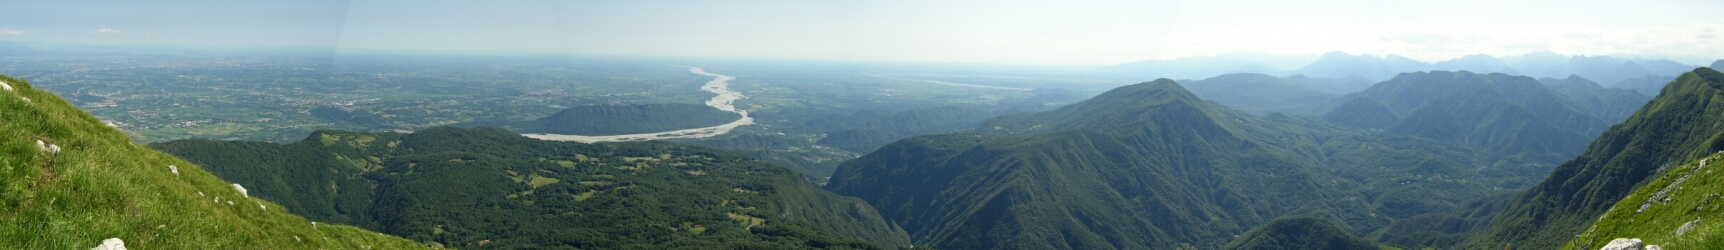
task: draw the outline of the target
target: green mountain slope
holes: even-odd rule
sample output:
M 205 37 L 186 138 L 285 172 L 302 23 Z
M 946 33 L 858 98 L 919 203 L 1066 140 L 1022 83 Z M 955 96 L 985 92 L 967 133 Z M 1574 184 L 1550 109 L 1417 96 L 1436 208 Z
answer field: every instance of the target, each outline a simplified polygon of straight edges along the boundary
M 520 128 L 523 132 L 586 135 L 612 135 L 659 132 L 715 126 L 728 123 L 740 118 L 739 114 L 722 111 L 708 106 L 691 104 L 636 104 L 634 105 L 593 105 L 568 108 L 550 116 L 531 121 L 510 123 L 508 125 Z M 475 124 L 479 125 L 499 125 L 497 124 Z
M 1672 75 L 1647 75 L 1643 76 L 1633 77 L 1621 80 L 1611 85 L 1612 88 L 1628 89 L 1647 96 L 1656 96 L 1666 84 L 1672 81 L 1676 77 Z
M 1724 74 L 1709 68 L 1700 68 L 1682 75 L 1665 87 L 1660 94 L 1624 122 L 1612 127 L 1587 147 L 1581 155 L 1559 166 L 1548 178 L 1519 196 L 1491 223 L 1491 227 L 1469 240 L 1467 246 L 1471 248 L 1496 248 L 1508 244 L 1524 246 L 1557 246 L 1571 239 L 1608 209 L 1661 169 L 1697 159 L 1724 147 L 1724 107 L 1719 104 L 1724 92 Z
M 1619 122 L 1631 115 L 1647 102 L 1650 101 L 1651 97 L 1629 89 L 1606 88 L 1594 82 L 1572 74 L 1569 78 L 1562 79 L 1544 78 L 1539 80 L 1545 83 L 1554 91 L 1565 96 L 1578 106 L 1608 122 Z M 1661 86 L 1669 80 L 1661 82 L 1656 86 Z
M 1342 98 L 1344 103 L 1325 115 L 1325 119 L 1340 125 L 1359 128 L 1384 128 L 1397 134 L 1412 135 L 1487 149 L 1538 162 L 1555 162 L 1570 158 L 1579 153 L 1590 136 L 1602 131 L 1609 124 L 1581 108 L 1568 98 L 1553 91 L 1532 78 L 1499 74 L 1482 75 L 1465 72 L 1432 71 L 1426 72 L 1405 73 L 1360 92 Z M 1356 101 L 1360 98 L 1367 98 L 1382 104 L 1380 108 L 1370 101 Z M 1393 116 L 1385 114 L 1380 109 L 1388 109 Z M 1381 126 L 1396 120 L 1392 126 Z
M 1292 114 L 1315 114 L 1331 100 L 1339 96 L 1338 92 L 1306 85 L 1312 81 L 1308 79 L 1283 78 L 1259 74 L 1229 74 L 1206 79 L 1180 83 L 1200 98 L 1216 102 L 1231 108 L 1259 115 L 1277 112 Z
M 107 238 L 119 238 L 133 249 L 255 249 L 278 248 L 318 249 L 397 249 L 422 248 L 417 243 L 348 226 L 327 224 L 315 225 L 303 218 L 289 213 L 284 207 L 255 196 L 247 197 L 225 182 L 196 165 L 134 143 L 123 134 L 54 95 L 34 88 L 22 80 L 0 76 L 6 87 L 0 91 L 0 174 L 4 187 L 0 189 L 0 240 L 6 248 L 29 249 L 82 249 L 94 247 Z M 58 153 L 46 152 L 38 147 L 38 139 L 58 147 Z
M 1292 217 L 1288 218 L 1279 218 L 1239 236 L 1238 239 L 1221 248 L 1231 250 L 1254 250 L 1299 249 L 1350 250 L 1374 250 L 1379 248 L 1369 241 L 1349 234 L 1333 222 L 1319 218 L 1311 217 Z
M 1668 169 L 1615 204 L 1577 238 L 1570 241 L 1562 248 L 1567 249 L 1593 249 L 1606 244 L 1616 238 L 1640 238 L 1648 244 L 1659 245 L 1668 249 L 1714 249 L 1719 246 L 1714 240 L 1724 236 L 1724 228 L 1717 224 L 1724 216 L 1724 201 L 1719 193 L 1724 193 L 1724 171 L 1712 171 L 1724 165 L 1717 162 L 1724 159 L 1724 151 L 1699 160 Z
M 947 106 L 906 110 L 893 113 L 888 115 L 870 111 L 861 111 L 848 115 L 834 115 L 806 122 L 797 130 L 818 131 L 829 135 L 816 142 L 821 145 L 829 146 L 857 153 L 867 153 L 895 140 L 912 136 L 956 132 L 972 129 L 987 119 L 1004 112 L 997 107 L 991 107 L 976 105 L 953 105 Z
M 972 132 L 902 139 L 840 166 L 826 187 L 842 194 L 859 197 L 877 206 L 882 214 L 905 228 L 919 246 L 952 249 L 1024 249 L 1097 248 L 1158 249 L 1188 245 L 1214 249 L 1234 239 L 1230 237 L 1279 217 L 1305 215 L 1329 219 L 1354 236 L 1372 234 L 1399 220 L 1430 214 L 1448 214 L 1462 207 L 1475 207 L 1489 215 L 1496 207 L 1468 205 L 1473 200 L 1521 188 L 1544 176 L 1556 163 L 1529 161 L 1490 150 L 1434 139 L 1341 128 L 1314 119 L 1282 115 L 1254 116 L 1202 100 L 1166 79 L 1117 88 L 1085 101 L 1046 112 L 1003 115 L 990 120 Z M 1431 240 L 1424 236 L 1453 238 L 1454 232 L 1408 236 L 1405 241 L 1453 244 L 1454 240 Z M 1411 225 L 1404 227 L 1406 232 L 1443 231 Z M 1459 218 L 1478 218 L 1460 213 Z
M 864 198 L 911 233 L 917 244 L 944 249 L 1027 249 L 1166 248 L 1183 244 L 1217 246 L 1225 243 L 1222 239 L 1302 206 L 1329 207 L 1320 202 L 1344 197 L 1330 183 L 1266 147 L 1238 137 L 1225 121 L 1217 121 L 1219 107 L 1199 100 L 1172 81 L 1164 79 L 1115 89 L 1092 99 L 1053 111 L 1017 116 L 1004 116 L 990 121 L 982 130 L 1034 134 L 1020 137 L 964 133 L 904 139 L 841 166 L 827 187 L 839 193 Z M 1096 119 L 1073 119 L 1130 110 L 1130 115 Z
M 1322 116 L 1323 120 L 1332 123 L 1346 127 L 1369 129 L 1385 129 L 1400 123 L 1401 119 L 1383 103 L 1369 97 L 1356 97 L 1342 104 Z
M 533 140 L 502 129 L 440 127 L 407 134 L 319 131 L 303 141 L 290 144 L 235 141 L 180 140 L 151 146 L 207 166 L 213 173 L 257 189 L 257 196 L 283 200 L 290 210 L 316 220 L 348 223 L 410 238 L 464 248 L 702 248 L 869 248 L 909 246 L 907 234 L 883 219 L 868 203 L 820 189 L 795 171 L 715 149 L 660 142 L 590 144 Z

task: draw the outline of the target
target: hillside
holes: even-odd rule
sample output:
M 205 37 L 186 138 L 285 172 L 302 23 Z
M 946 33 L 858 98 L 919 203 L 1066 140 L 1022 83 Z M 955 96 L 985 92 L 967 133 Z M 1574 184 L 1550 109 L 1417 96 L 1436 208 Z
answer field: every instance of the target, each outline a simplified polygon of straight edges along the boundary
M 1085 101 L 1046 112 L 1011 114 L 993 118 L 972 132 L 916 137 L 900 140 L 840 166 L 826 188 L 874 203 L 882 214 L 905 228 L 918 245 L 946 249 L 1026 249 L 1077 248 L 1158 249 L 1189 245 L 1202 248 L 1221 247 L 1235 235 L 1279 217 L 1303 215 L 1330 219 L 1355 236 L 1378 231 L 1399 219 L 1447 211 L 1472 199 L 1527 185 L 1551 165 L 1508 158 L 1491 152 L 1434 140 L 1333 127 L 1319 121 L 1274 114 L 1259 118 L 1200 99 L 1169 79 L 1119 87 Z
M 1724 171 L 1712 171 L 1724 165 L 1717 162 L 1724 159 L 1724 151 L 1698 160 L 1663 170 L 1659 177 L 1648 182 L 1618 202 L 1580 235 L 1567 243 L 1562 249 L 1594 249 L 1618 238 L 1639 238 L 1650 244 L 1659 245 L 1667 249 L 1701 249 L 1718 248 L 1718 243 L 1709 241 L 1724 235 L 1718 223 L 1724 216 L 1724 201 L 1720 201 L 1720 193 L 1724 193 Z
M 1 76 L 4 86 L 0 86 L 0 162 L 5 188 L 0 189 L 0 242 L 6 242 L 6 248 L 29 249 L 84 249 L 94 247 L 107 238 L 120 238 L 127 247 L 138 249 L 256 249 L 279 248 L 318 249 L 399 249 L 422 248 L 418 243 L 349 226 L 330 224 L 315 225 L 300 216 L 289 214 L 285 207 L 256 196 L 249 197 L 197 165 L 134 143 L 118 130 L 110 127 L 51 93 L 33 88 L 27 81 Z
M 1210 117 L 1218 108 L 1199 100 L 1173 82 L 1166 79 L 1118 88 L 1090 100 L 1053 111 L 1032 114 L 1021 121 L 1042 121 L 1050 124 L 1017 124 L 1006 116 L 992 120 L 983 129 L 1041 133 L 1025 136 L 999 136 L 965 133 L 904 139 L 840 166 L 827 188 L 869 201 L 911 233 L 916 243 L 942 249 L 1163 248 L 1185 244 L 1214 246 L 1226 243 L 1219 240 L 1312 201 L 1338 199 L 1343 196 L 1295 164 L 1241 138 Z M 1134 115 L 1104 119 L 1066 119 L 1055 116 L 1081 116 L 1104 110 L 1138 110 Z
M 1610 123 L 1620 122 L 1630 116 L 1648 101 L 1650 101 L 1651 96 L 1642 94 L 1633 90 L 1617 88 L 1606 88 L 1592 81 L 1574 75 L 1564 79 L 1544 78 L 1539 80 L 1545 83 L 1552 90 L 1566 97 L 1583 110 Z M 1662 87 L 1662 83 L 1656 86 Z
M 1292 217 L 1288 218 L 1278 218 L 1237 237 L 1235 241 L 1226 245 L 1221 249 L 1235 250 L 1311 249 L 1338 250 L 1374 250 L 1379 248 L 1369 241 L 1349 234 L 1333 222 L 1319 218 L 1311 217 Z
M 1306 85 L 1318 82 L 1309 78 L 1298 79 L 1294 78 L 1283 78 L 1259 74 L 1229 74 L 1201 80 L 1184 82 L 1180 84 L 1202 99 L 1216 102 L 1231 108 L 1259 115 L 1277 112 L 1291 114 L 1315 114 L 1332 100 L 1343 93 L 1332 89 Z
M 550 116 L 531 121 L 506 124 L 518 128 L 523 132 L 584 135 L 614 135 L 659 132 L 715 126 L 728 123 L 741 118 L 739 114 L 722 111 L 708 106 L 692 104 L 635 104 L 633 105 L 591 105 L 568 108 Z M 501 124 L 475 124 L 479 125 L 503 125 Z
M 818 144 L 837 148 L 857 153 L 866 153 L 895 140 L 912 136 L 955 132 L 971 129 L 988 119 L 1005 111 L 995 107 L 960 105 L 905 110 L 888 114 L 870 111 L 860 111 L 845 115 L 832 115 L 819 119 L 812 119 L 802 124 L 798 130 L 823 132 L 829 136 L 818 140 Z
M 1416 136 L 1487 149 L 1539 162 L 1558 162 L 1578 154 L 1587 140 L 1607 127 L 1608 123 L 1581 108 L 1567 97 L 1549 89 L 1538 81 L 1529 77 L 1500 74 L 1483 75 L 1466 72 L 1433 71 L 1405 73 L 1360 92 L 1342 98 L 1342 105 L 1324 115 L 1326 120 L 1340 125 L 1358 128 L 1383 129 L 1398 134 Z M 1386 108 L 1393 116 L 1383 113 Z M 1354 101 L 1361 98 L 1371 99 Z
M 1647 96 L 1656 96 L 1663 89 L 1664 85 L 1672 81 L 1676 77 L 1669 75 L 1660 76 L 1656 75 L 1647 75 L 1638 77 L 1626 78 L 1611 85 L 1611 87 L 1616 88 L 1628 89 Z
M 317 220 L 348 223 L 417 240 L 465 248 L 553 248 L 570 247 L 590 249 L 642 248 L 811 248 L 856 249 L 893 248 L 910 245 L 904 231 L 882 219 L 868 203 L 819 189 L 798 172 L 720 150 L 662 142 L 638 142 L 590 144 L 533 140 L 502 129 L 437 127 L 408 134 L 320 131 L 299 142 L 289 144 L 237 141 L 180 140 L 151 146 L 207 166 L 215 174 L 252 187 L 256 196 L 282 200 L 289 210 Z
M 1661 169 L 1692 161 L 1724 148 L 1724 107 L 1716 105 L 1724 93 L 1724 74 L 1709 68 L 1698 68 L 1679 77 L 1664 88 L 1659 95 L 1622 123 L 1612 127 L 1593 142 L 1577 157 L 1561 165 L 1546 179 L 1515 198 L 1503 212 L 1493 220 L 1490 227 L 1468 241 L 1468 248 L 1496 248 L 1508 244 L 1527 246 L 1555 246 L 1572 239 L 1609 208 L 1617 203 Z

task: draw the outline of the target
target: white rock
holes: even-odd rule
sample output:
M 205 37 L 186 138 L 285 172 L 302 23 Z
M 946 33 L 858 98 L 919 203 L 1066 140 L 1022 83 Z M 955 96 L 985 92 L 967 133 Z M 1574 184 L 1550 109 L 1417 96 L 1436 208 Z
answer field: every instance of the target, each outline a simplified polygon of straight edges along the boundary
M 12 91 L 14 90 L 7 82 L 1 81 L 0 82 L 0 89 L 2 89 L 6 91 Z
M 260 203 L 262 202 L 257 202 L 257 203 L 260 207 L 260 209 L 267 211 L 267 207 L 262 204 Z
M 197 193 L 201 196 L 199 197 L 205 197 L 205 194 L 204 193 L 200 191 L 200 192 Z
M 232 185 L 235 190 L 239 192 L 245 197 L 249 197 L 248 193 L 247 195 L 247 190 L 242 186 L 240 184 L 234 183 Z
M 227 201 L 227 204 L 231 206 L 235 204 L 230 200 L 231 201 Z
M 1663 248 L 1661 246 L 1657 245 L 1647 245 L 1645 249 L 1646 250 L 1663 250 Z
M 1674 233 L 1675 237 L 1679 238 L 1685 235 L 1685 234 L 1694 230 L 1701 226 L 1701 221 L 1697 219 L 1697 220 L 1692 221 L 1685 223 L 1677 228 Z
M 173 165 L 168 166 L 168 169 L 169 167 L 171 173 L 175 174 L 177 177 L 179 174 L 179 172 L 177 170 L 177 166 Z M 202 196 L 202 194 L 200 191 L 200 196 Z
M 1644 244 L 1639 238 L 1616 238 L 1604 247 L 1599 248 L 1599 250 L 1644 250 Z
M 58 146 L 44 141 L 40 139 L 36 140 L 36 145 L 38 146 L 39 150 L 51 153 L 52 154 L 56 154 L 60 151 Z
M 26 102 L 27 105 L 30 101 L 31 103 L 31 99 L 28 99 L 30 98 L 20 96 L 21 100 L 25 102 Z
M 124 250 L 126 249 L 122 240 L 117 238 L 110 238 L 105 240 L 98 246 L 91 250 Z

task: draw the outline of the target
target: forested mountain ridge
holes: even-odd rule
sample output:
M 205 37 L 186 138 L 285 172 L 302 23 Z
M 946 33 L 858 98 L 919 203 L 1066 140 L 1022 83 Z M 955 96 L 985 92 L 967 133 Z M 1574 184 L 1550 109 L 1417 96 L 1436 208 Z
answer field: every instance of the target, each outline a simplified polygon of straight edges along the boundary
M 1312 172 L 1252 141 L 1236 137 L 1218 107 L 1197 98 L 1172 81 L 1164 79 L 1115 89 L 1086 101 L 1053 111 L 992 119 L 980 130 L 1031 135 L 1015 136 L 968 133 L 915 137 L 899 141 L 841 166 L 827 188 L 875 203 L 883 214 L 904 226 L 917 243 L 944 249 L 1155 249 L 1182 245 L 1220 246 L 1226 237 L 1301 207 L 1322 211 L 1365 208 L 1322 202 L 1346 198 L 1323 174 Z M 1119 115 L 1101 119 L 1073 119 L 1103 113 Z
M 1179 83 L 1203 99 L 1216 102 L 1235 109 L 1258 115 L 1264 115 L 1276 112 L 1301 115 L 1314 114 L 1329 104 L 1331 100 L 1347 92 L 1342 83 L 1333 82 L 1328 79 L 1317 79 L 1302 77 L 1277 77 L 1259 74 L 1228 74 L 1206 79 Z
M 1051 111 L 1005 115 L 991 119 L 973 132 L 914 137 L 902 140 L 841 165 L 826 188 L 866 200 L 910 232 L 916 243 L 937 248 L 974 249 L 1116 248 L 1123 249 L 1156 249 L 1182 246 L 1219 247 L 1234 235 L 1278 217 L 1303 215 L 1329 219 L 1354 235 L 1368 235 L 1404 218 L 1459 209 L 1469 200 L 1526 186 L 1555 164 L 1531 162 L 1444 141 L 1335 127 L 1318 120 L 1281 115 L 1254 116 L 1199 99 L 1175 82 L 1165 79 L 1117 88 L 1090 99 Z M 1495 212 L 1487 205 L 1482 213 Z
M 1528 77 L 1499 74 L 1482 75 L 1465 72 L 1432 71 L 1405 73 L 1360 92 L 1342 98 L 1344 103 L 1325 115 L 1325 120 L 1348 127 L 1382 129 L 1400 134 L 1417 136 L 1488 149 L 1540 162 L 1557 162 L 1577 154 L 1588 138 L 1604 130 L 1609 123 L 1586 111 L 1568 98 L 1549 89 L 1537 80 Z
M 277 248 L 312 249 L 407 249 L 424 247 L 412 241 L 339 224 L 316 225 L 274 203 L 258 197 L 251 197 L 197 165 L 134 143 L 120 131 L 71 105 L 53 93 L 41 90 L 20 79 L 0 76 L 0 181 L 0 240 L 7 248 L 30 249 L 85 249 L 102 244 L 104 239 L 115 238 L 134 249 L 254 249 Z
M 1558 246 L 1577 235 L 1607 210 L 1661 169 L 1697 159 L 1724 147 L 1724 115 L 1724 108 L 1718 101 L 1724 97 L 1724 74 L 1709 68 L 1699 68 L 1682 75 L 1664 87 L 1660 94 L 1621 124 L 1615 125 L 1588 146 L 1585 152 L 1560 166 L 1545 180 L 1514 199 L 1505 211 L 1494 219 L 1490 227 L 1468 241 L 1467 248 L 1496 248 L 1508 244 L 1523 246 Z
M 902 230 L 884 220 L 865 202 L 819 189 L 798 172 L 714 149 L 661 142 L 639 142 L 590 144 L 533 140 L 503 129 L 439 127 L 406 134 L 321 131 L 293 144 L 229 141 L 183 140 L 152 145 L 159 149 L 211 166 L 212 172 L 256 187 L 258 196 L 291 199 L 291 210 L 315 218 L 350 223 L 418 240 L 466 248 L 722 248 L 726 247 L 858 249 L 891 248 L 910 245 Z
M 1634 91 L 1632 89 L 1606 88 L 1593 81 L 1588 80 L 1577 75 L 1562 79 L 1546 78 L 1538 79 L 1547 85 L 1552 90 L 1568 98 L 1579 107 L 1596 116 L 1610 123 L 1620 122 L 1630 116 L 1653 97 Z M 1660 86 L 1670 81 L 1664 81 L 1658 85 Z

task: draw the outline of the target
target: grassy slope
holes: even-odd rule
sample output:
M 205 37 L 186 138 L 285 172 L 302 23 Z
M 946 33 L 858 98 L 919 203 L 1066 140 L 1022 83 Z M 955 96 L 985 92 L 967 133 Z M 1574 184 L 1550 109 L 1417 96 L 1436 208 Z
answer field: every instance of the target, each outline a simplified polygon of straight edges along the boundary
M 1569 242 L 1562 249 L 1592 249 L 1603 245 L 1616 238 L 1640 238 L 1649 244 L 1657 244 L 1669 249 L 1715 249 L 1719 247 L 1717 240 L 1724 236 L 1724 226 L 1720 226 L 1720 219 L 1724 219 L 1724 200 L 1719 193 L 1724 193 L 1724 171 L 1719 171 L 1724 165 L 1719 162 L 1724 159 L 1724 152 L 1705 158 L 1707 166 L 1702 166 L 1699 160 L 1668 170 L 1658 178 L 1641 187 L 1617 203 L 1579 237 Z M 1675 233 L 1684 224 L 1698 220 L 1697 226 L 1678 237 Z M 1637 211 L 1649 200 L 1655 201 L 1644 211 Z M 1665 196 L 1657 196 L 1659 192 L 1667 189 Z M 1668 199 L 1657 199 L 1653 197 L 1668 197 Z M 1684 181 L 1676 183 L 1680 179 Z
M 0 91 L 0 175 L 4 187 L 0 189 L 0 240 L 5 246 L 23 249 L 78 249 L 92 247 L 107 238 L 120 238 L 133 249 L 242 249 L 287 248 L 358 249 L 369 248 L 396 249 L 421 247 L 414 242 L 346 226 L 324 225 L 315 227 L 303 218 L 290 214 L 280 206 L 257 198 L 244 198 L 226 182 L 192 164 L 134 143 L 119 131 L 105 126 L 100 121 L 51 93 L 32 88 L 23 80 L 0 76 L 14 91 Z M 58 154 L 49 154 L 36 149 L 34 137 L 51 139 L 64 150 Z M 168 171 L 168 165 L 178 165 L 180 175 Z

